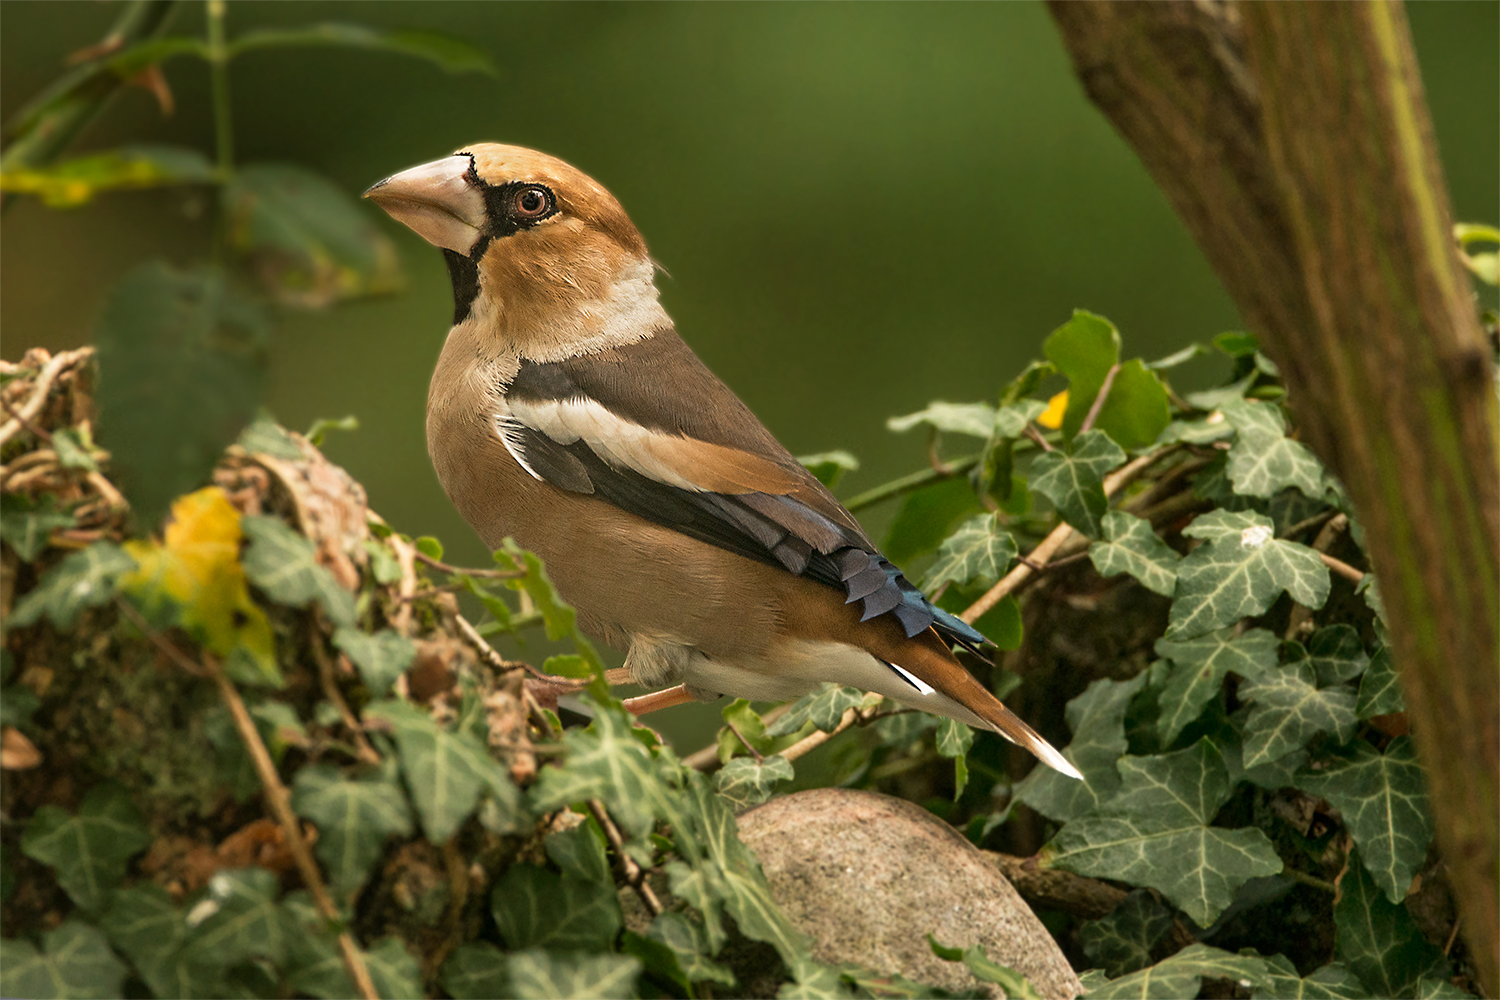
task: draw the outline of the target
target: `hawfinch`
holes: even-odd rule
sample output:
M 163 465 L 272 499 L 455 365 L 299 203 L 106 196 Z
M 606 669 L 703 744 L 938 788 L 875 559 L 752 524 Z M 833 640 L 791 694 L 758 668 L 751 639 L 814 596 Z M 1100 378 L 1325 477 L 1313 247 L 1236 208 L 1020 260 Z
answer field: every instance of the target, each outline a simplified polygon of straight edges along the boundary
M 689 350 L 660 304 L 646 244 L 616 199 L 591 178 L 552 156 L 519 147 L 482 143 L 382 180 L 366 192 L 384 211 L 442 250 L 452 279 L 455 315 L 430 385 L 426 417 L 427 448 L 446 493 L 487 545 L 495 549 L 508 536 L 540 555 L 561 595 L 576 607 L 581 630 L 625 652 L 629 677 L 643 686 L 680 685 L 651 706 L 728 695 L 761 700 L 795 699 L 827 681 L 871 691 L 926 711 L 998 732 L 1061 772 L 1081 777 L 1066 760 L 971 676 L 950 651 L 954 643 L 978 652 L 983 635 L 932 604 L 883 557 L 849 511 L 780 445 L 744 404 Z

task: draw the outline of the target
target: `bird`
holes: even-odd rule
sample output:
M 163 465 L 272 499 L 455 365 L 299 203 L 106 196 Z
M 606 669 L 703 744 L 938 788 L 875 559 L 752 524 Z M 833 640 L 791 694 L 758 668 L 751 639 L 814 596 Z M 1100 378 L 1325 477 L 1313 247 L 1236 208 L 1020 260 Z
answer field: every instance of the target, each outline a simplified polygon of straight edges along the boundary
M 509 538 L 540 556 L 560 595 L 576 608 L 579 630 L 625 653 L 624 675 L 638 684 L 663 691 L 631 700 L 635 712 L 726 696 L 778 701 L 798 698 L 829 682 L 877 693 L 909 706 L 999 733 L 1063 774 L 1082 779 L 1074 766 L 973 677 L 952 651 L 955 645 L 983 656 L 984 635 L 931 602 L 884 557 L 851 513 L 775 439 L 742 401 L 689 349 L 662 306 L 645 240 L 614 196 L 585 173 L 552 155 L 513 145 L 478 143 L 376 182 L 364 195 L 443 253 L 454 291 L 453 319 L 430 383 L 426 414 L 427 447 L 439 480 L 459 512 L 492 550 Z

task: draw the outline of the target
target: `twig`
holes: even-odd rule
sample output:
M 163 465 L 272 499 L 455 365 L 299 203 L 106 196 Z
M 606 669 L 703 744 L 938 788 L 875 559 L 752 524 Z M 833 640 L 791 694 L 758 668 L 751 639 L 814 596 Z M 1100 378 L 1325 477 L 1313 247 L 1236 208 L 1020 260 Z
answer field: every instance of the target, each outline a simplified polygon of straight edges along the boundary
M 409 629 L 413 610 L 411 601 L 416 589 L 415 566 L 415 557 L 420 555 L 413 544 L 405 541 L 393 533 L 387 540 L 395 551 L 401 573 L 398 589 L 398 599 L 395 613 L 391 619 L 391 623 L 400 634 L 405 635 Z
M 726 719 L 724 724 L 753 756 L 757 763 L 763 762 L 764 757 L 739 730 L 732 722 Z
M 1127 896 L 1125 891 L 1100 880 L 1078 875 L 1059 869 L 1041 869 L 1034 858 L 1024 858 L 996 852 L 983 851 L 985 857 L 992 859 L 1019 894 L 1032 906 L 1057 910 L 1088 919 L 1098 919 L 1114 911 Z
M 1360 582 L 1365 574 L 1360 570 L 1345 562 L 1323 552 L 1319 552 L 1320 560 L 1330 569 L 1336 573 L 1356 583 Z
M 62 371 L 92 354 L 93 348 L 83 348 L 78 350 L 62 352 L 54 356 L 45 364 L 37 375 L 31 395 L 19 410 L 11 410 L 8 404 L 5 408 L 14 414 L 13 419 L 0 426 L 0 445 L 4 444 L 25 424 L 35 420 L 47 402 L 53 383 Z
M 360 723 L 343 697 L 336 681 L 333 661 L 324 647 L 322 633 L 313 628 L 309 643 L 318 666 L 321 687 L 325 697 L 337 710 L 345 726 L 352 734 L 359 758 L 367 763 L 380 764 L 381 757 L 368 740 Z
M 1285 866 L 1280 874 L 1300 883 L 1326 892 L 1332 895 L 1337 895 L 1337 887 L 1331 882 L 1300 871 L 1289 866 Z
M 971 455 L 946 462 L 948 472 L 941 474 L 930 468 L 896 479 L 856 495 L 843 503 L 845 508 L 852 512 L 948 478 L 968 472 L 979 463 L 981 455 Z
M 941 476 L 947 477 L 952 475 L 952 469 L 942 461 L 938 448 L 940 436 L 935 426 L 928 435 L 927 454 L 930 468 Z
M 1462 916 L 1455 918 L 1454 925 L 1446 941 L 1443 951 L 1445 957 L 1449 955 L 1453 947 L 1460 930 L 1462 923 Z
M 463 615 L 454 615 L 456 625 L 464 638 L 492 668 L 502 671 L 507 671 L 520 667 L 524 667 L 540 677 L 545 678 L 549 677 L 528 664 L 508 661 L 495 650 Z
M 882 702 L 877 701 L 866 708 L 852 707 L 846 710 L 839 723 L 832 732 L 819 730 L 781 751 L 780 755 L 790 762 L 810 752 L 855 725 L 869 720 Z
M 25 429 L 42 441 L 48 444 L 52 444 L 52 433 L 34 424 L 32 420 L 15 409 L 10 402 L 0 399 L 0 405 Z
M 526 576 L 526 571 L 518 571 L 456 567 L 429 556 L 419 550 L 414 550 L 414 555 L 417 560 L 442 572 L 453 574 L 461 574 L 475 578 L 492 579 L 516 579 Z
M 1047 564 L 1059 548 L 1068 541 L 1074 530 L 1065 522 L 1059 524 L 1027 556 L 1028 561 L 1020 563 L 975 602 L 958 615 L 960 619 L 971 624 L 991 609 L 1035 573 L 1034 564 Z M 1103 487 L 1106 497 L 1112 496 L 1158 460 L 1174 449 L 1168 448 L 1140 456 L 1105 477 Z
M 719 766 L 717 738 L 715 740 L 684 757 L 681 763 L 690 768 L 701 771 L 710 771 Z M 770 709 L 762 715 L 762 720 L 769 725 L 787 713 L 791 709 L 792 702 L 785 702 Z
M 646 881 L 643 871 L 635 861 L 626 853 L 622 836 L 610 817 L 602 802 L 598 799 L 590 799 L 588 803 L 589 810 L 603 829 L 607 838 L 620 862 L 626 882 L 630 885 L 653 916 L 659 915 L 665 910 L 659 899 Z
M 85 479 L 101 496 L 111 509 L 124 510 L 129 508 L 129 503 L 125 498 L 104 475 L 96 471 L 86 473 Z
M 1028 556 L 1018 557 L 1018 562 L 1029 567 L 1036 573 L 1040 573 L 1059 568 L 1086 558 L 1088 554 L 1086 550 L 1044 563 L 1039 563 Z
M 149 623 L 139 611 L 124 598 L 117 596 L 115 602 L 118 608 L 154 646 L 180 667 L 193 676 L 206 676 L 204 669 L 197 663 L 185 655 L 181 650 L 168 640 Z
M 1281 534 L 1281 538 L 1291 538 L 1310 528 L 1318 525 L 1335 516 L 1338 512 L 1331 510 L 1326 510 L 1297 523 L 1288 528 Z
M 1083 434 L 1092 428 L 1102 408 L 1114 381 L 1121 368 L 1120 364 L 1116 363 L 1108 371 L 1099 390 L 1088 411 L 1077 433 Z
M 1037 429 L 1034 425 L 1028 423 L 1022 433 L 1029 439 L 1036 443 L 1046 452 L 1052 452 L 1054 448 Z

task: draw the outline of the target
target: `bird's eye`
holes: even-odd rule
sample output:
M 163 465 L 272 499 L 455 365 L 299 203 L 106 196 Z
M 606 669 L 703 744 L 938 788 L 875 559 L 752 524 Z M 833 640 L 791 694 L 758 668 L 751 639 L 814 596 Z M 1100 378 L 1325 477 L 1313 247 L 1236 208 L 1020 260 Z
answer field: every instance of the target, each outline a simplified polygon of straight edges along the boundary
M 541 186 L 528 186 L 520 189 L 514 197 L 513 203 L 515 215 L 520 219 L 527 220 L 540 218 L 550 210 L 552 205 L 551 193 Z

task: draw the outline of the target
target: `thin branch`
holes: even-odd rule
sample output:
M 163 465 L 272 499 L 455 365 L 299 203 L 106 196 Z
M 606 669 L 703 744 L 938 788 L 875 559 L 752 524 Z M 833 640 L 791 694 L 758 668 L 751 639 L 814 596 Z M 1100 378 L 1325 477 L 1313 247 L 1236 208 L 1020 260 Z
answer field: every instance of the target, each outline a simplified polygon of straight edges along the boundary
M 946 463 L 948 472 L 942 473 L 930 468 L 919 471 L 878 486 L 857 495 L 844 502 L 845 508 L 852 512 L 901 495 L 954 476 L 967 473 L 979 463 L 981 456 L 976 454 L 952 460 Z
M 1337 895 L 1337 887 L 1331 882 L 1300 871 L 1289 866 L 1285 866 L 1280 874 L 1300 883 L 1315 888 L 1333 895 Z
M 479 579 L 517 579 L 525 576 L 527 571 L 514 571 L 460 567 L 456 567 L 427 555 L 417 550 L 414 554 L 417 560 L 442 572 L 453 574 L 460 574 Z
M 753 756 L 757 763 L 763 762 L 764 757 L 750 742 L 733 723 L 726 718 L 725 725 L 730 731 Z
M 659 899 L 645 879 L 643 869 L 626 853 L 622 836 L 602 803 L 599 799 L 592 799 L 587 803 L 591 813 L 600 824 L 620 863 L 626 881 L 638 895 L 643 903 L 653 916 L 659 915 L 665 910 Z
M 13 411 L 14 418 L 0 427 L 0 446 L 9 440 L 24 424 L 35 421 L 48 400 L 53 383 L 63 370 L 90 356 L 93 348 L 83 348 L 73 351 L 65 351 L 53 356 L 42 368 L 36 377 L 30 397 L 18 410 Z
M 1033 424 L 1028 423 L 1025 427 L 1023 431 L 1024 436 L 1036 443 L 1046 452 L 1051 452 L 1055 450 L 1052 444 L 1045 439 L 1045 438 Z
M 1092 428 L 1102 408 L 1114 381 L 1121 368 L 1120 364 L 1116 363 L 1109 370 L 1079 429 L 1078 433 L 1083 434 Z
M 1362 571 L 1345 562 L 1323 552 L 1318 552 L 1320 559 L 1332 571 L 1356 583 L 1362 581 L 1365 575 Z
M 701 771 L 710 771 L 719 766 L 717 737 L 714 740 L 683 758 L 681 763 L 690 768 Z M 762 720 L 768 725 L 779 719 L 790 710 L 793 702 L 785 702 L 770 709 L 762 715 Z
M 314 628 L 308 642 L 318 666 L 320 683 L 325 698 L 336 708 L 344 725 L 351 733 L 360 759 L 368 763 L 379 764 L 382 758 L 369 742 L 360 723 L 343 697 L 336 680 L 333 660 L 325 649 L 321 632 Z
M 831 731 L 819 730 L 779 752 L 788 761 L 794 760 L 812 751 L 857 724 L 862 724 L 872 718 L 882 702 L 878 701 L 865 708 L 853 707 L 846 710 L 835 729 Z
M 25 429 L 42 441 L 48 444 L 52 443 L 52 433 L 38 426 L 29 418 L 14 408 L 9 401 L 0 399 L 0 404 L 8 414 Z

